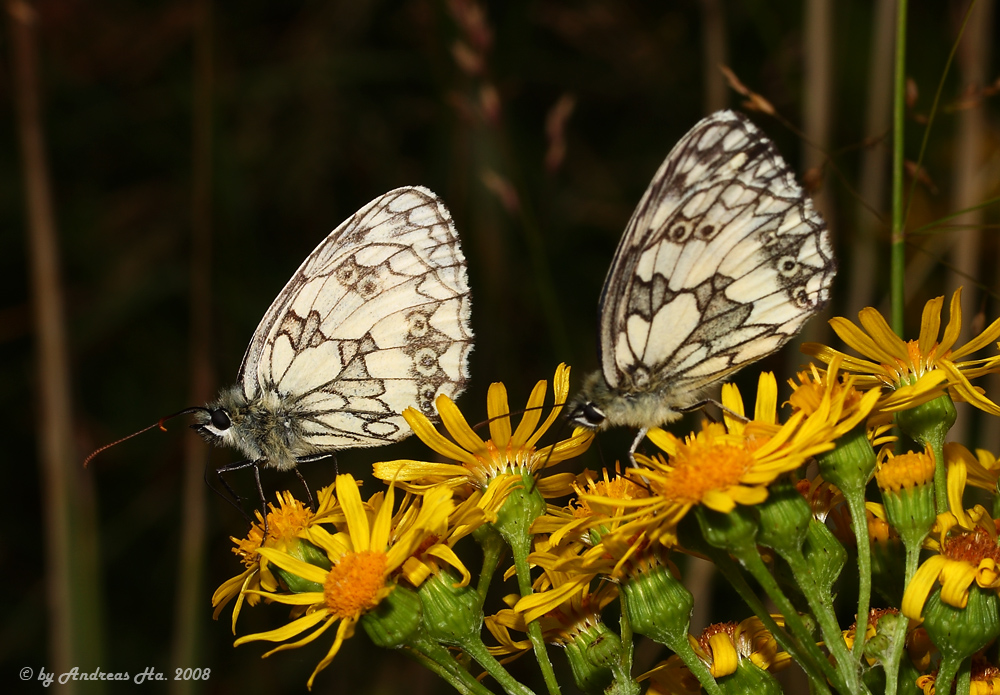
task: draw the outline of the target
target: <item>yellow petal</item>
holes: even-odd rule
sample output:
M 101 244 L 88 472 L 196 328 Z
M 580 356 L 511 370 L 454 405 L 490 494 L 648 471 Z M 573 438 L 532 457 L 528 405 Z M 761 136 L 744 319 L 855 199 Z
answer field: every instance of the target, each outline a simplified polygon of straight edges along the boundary
M 462 465 L 437 463 L 404 459 L 387 462 L 380 462 L 373 464 L 373 475 L 384 481 L 408 482 L 425 480 L 436 477 L 445 478 L 461 477 L 469 475 L 469 470 Z
M 306 563 L 283 552 L 270 548 L 262 547 L 257 550 L 262 557 L 266 558 L 283 569 L 304 579 L 321 585 L 326 581 L 327 571 L 314 565 Z
M 362 552 L 370 549 L 370 529 L 367 514 L 363 506 L 357 485 L 351 474 L 341 474 L 336 477 L 336 488 L 338 499 L 345 514 L 348 529 L 355 552 Z
M 547 387 L 547 383 L 543 380 L 536 383 L 528 399 L 528 406 L 525 411 L 512 438 L 513 447 L 521 448 L 525 446 L 541 418 L 544 399 Z M 539 403 L 537 407 L 530 406 L 535 402 Z
M 315 678 L 318 673 L 330 664 L 345 640 L 353 636 L 355 621 L 351 620 L 344 620 L 340 624 L 333 644 L 322 661 L 317 666 L 311 675 L 307 683 L 307 688 L 311 690 Z
M 452 400 L 444 395 L 440 395 L 436 401 L 437 410 L 445 427 L 459 446 L 474 454 L 484 455 L 486 451 L 486 444 L 469 425 L 465 418 Z
M 758 382 L 758 388 L 755 407 L 755 420 L 772 424 L 776 424 L 777 400 L 778 393 L 776 379 L 772 372 L 761 372 Z
M 962 357 L 973 353 L 995 342 L 1000 336 L 1000 318 L 998 318 L 987 327 L 982 333 L 960 348 L 952 352 L 951 359 L 957 360 Z
M 504 449 L 510 440 L 511 434 L 510 412 L 506 388 L 503 383 L 495 382 L 489 386 L 487 402 L 487 411 L 489 419 L 489 427 L 491 438 L 498 448 Z
M 711 668 L 712 677 L 718 678 L 729 675 L 735 672 L 739 662 L 739 656 L 733 643 L 727 632 L 717 632 L 709 637 L 709 646 L 711 650 L 713 662 Z
M 476 465 L 477 460 L 474 455 L 449 440 L 438 432 L 428 419 L 414 408 L 407 408 L 402 414 L 419 439 L 432 449 L 446 458 Z M 437 407 L 441 407 L 440 399 Z
M 253 641 L 282 641 L 298 635 L 322 621 L 331 617 L 327 609 L 322 609 L 303 616 L 279 628 L 266 632 L 250 634 L 239 638 L 233 643 L 235 647 Z
M 927 302 L 923 309 L 918 343 L 919 349 L 921 355 L 928 355 L 937 341 L 940 329 L 940 319 L 941 309 L 943 305 L 943 297 L 937 297 Z
M 949 312 L 949 321 L 945 329 L 944 334 L 940 343 L 939 354 L 944 354 L 951 349 L 957 340 L 961 331 L 962 320 L 961 311 L 961 293 L 962 289 L 960 286 L 953 294 L 951 301 Z
M 941 555 L 933 555 L 920 565 L 905 590 L 900 609 L 901 613 L 912 620 L 922 620 L 922 613 L 924 605 L 943 567 L 949 561 Z
M 940 595 L 943 602 L 957 608 L 965 608 L 968 601 L 969 589 L 976 577 L 976 568 L 964 561 L 949 560 L 942 568 L 940 575 L 942 586 Z
M 371 537 L 369 549 L 380 551 L 384 551 L 389 545 L 392 528 L 392 515 L 394 500 L 394 493 L 395 487 L 393 483 L 390 483 L 383 503 L 378 509 L 371 532 Z

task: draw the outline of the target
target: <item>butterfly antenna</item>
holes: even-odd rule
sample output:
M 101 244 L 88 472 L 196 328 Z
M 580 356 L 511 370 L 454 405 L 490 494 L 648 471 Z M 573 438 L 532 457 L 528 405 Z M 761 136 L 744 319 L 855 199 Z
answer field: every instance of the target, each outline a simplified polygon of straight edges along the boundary
M 201 411 L 207 411 L 207 408 L 200 407 L 191 407 L 161 418 L 155 423 L 99 448 L 86 457 L 83 463 L 84 468 L 88 467 L 89 462 L 99 454 L 108 449 L 152 429 L 157 428 L 165 432 L 167 431 L 164 422 L 180 415 Z

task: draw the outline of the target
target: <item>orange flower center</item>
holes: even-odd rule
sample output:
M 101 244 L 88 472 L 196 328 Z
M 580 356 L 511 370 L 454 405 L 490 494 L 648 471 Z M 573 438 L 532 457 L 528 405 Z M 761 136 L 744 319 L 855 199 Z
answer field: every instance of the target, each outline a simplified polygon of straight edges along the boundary
M 942 546 L 941 554 L 949 559 L 966 562 L 976 568 L 983 559 L 991 559 L 1000 565 L 1000 548 L 996 539 L 992 537 L 984 530 L 978 527 L 974 531 L 955 535 L 948 538 Z
M 385 569 L 387 565 L 387 556 L 384 552 L 368 550 L 357 553 L 348 552 L 338 560 L 328 574 L 324 586 L 324 597 L 326 605 L 331 612 L 341 618 L 356 617 L 376 606 L 379 600 L 379 592 L 385 585 Z
M 706 443 L 695 441 L 679 447 L 677 454 L 671 459 L 672 467 L 669 475 L 661 482 L 659 491 L 665 498 L 685 503 L 695 504 L 702 500 L 707 492 L 727 489 L 739 483 L 745 475 L 754 466 L 754 458 L 746 448 L 724 443 Z

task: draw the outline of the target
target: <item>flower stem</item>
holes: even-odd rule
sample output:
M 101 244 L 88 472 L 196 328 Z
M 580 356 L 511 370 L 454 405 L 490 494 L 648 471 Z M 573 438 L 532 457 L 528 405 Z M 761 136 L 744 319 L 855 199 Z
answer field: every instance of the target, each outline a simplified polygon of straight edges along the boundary
M 533 647 L 535 655 L 542 673 L 549 695 L 560 695 L 560 689 L 545 643 L 540 623 L 537 619 L 528 623 L 528 635 Z M 516 573 L 521 596 L 526 596 L 532 593 L 530 573 L 526 549 L 520 550 L 512 545 Z
M 836 661 L 835 666 L 842 677 L 846 687 L 846 692 L 855 693 L 867 692 L 859 677 L 859 670 L 848 649 L 842 635 L 832 603 L 832 594 L 820 587 L 814 579 L 813 569 L 801 552 L 782 552 L 782 556 L 788 563 L 797 584 L 802 591 L 818 623 L 828 649 Z M 862 635 L 857 641 L 863 640 L 863 629 L 867 622 L 867 614 L 858 616 L 858 630 Z
M 864 628 L 867 624 L 870 606 L 872 569 L 871 564 L 871 549 L 865 510 L 864 489 L 854 489 L 849 491 L 842 491 L 852 519 L 852 528 L 854 532 L 857 548 L 857 560 L 859 572 L 859 590 L 857 616 L 858 627 L 853 649 L 853 655 L 856 663 L 860 664 L 863 651 L 866 631 Z
M 477 681 L 462 665 L 457 662 L 451 652 L 428 637 L 418 637 L 413 639 L 405 650 L 406 653 L 447 682 L 461 695 L 493 695 L 490 690 Z
M 935 692 L 942 693 L 951 693 L 954 680 L 962 663 L 966 660 L 954 654 L 943 654 L 935 682 Z M 963 670 L 968 671 L 968 666 Z
M 490 653 L 480 639 L 463 641 L 462 649 L 470 656 L 491 676 L 497 681 L 508 695 L 535 695 L 531 689 L 517 681 Z
M 786 624 L 801 643 L 805 645 L 814 641 L 795 607 L 780 588 L 774 578 L 768 570 L 755 547 L 749 548 L 731 548 L 730 551 L 757 581 L 785 618 Z M 834 673 L 829 676 L 836 690 L 846 693 L 857 693 L 866 692 L 857 678 L 855 668 L 845 669 L 845 665 L 853 665 L 838 628 L 834 631 L 836 639 L 828 640 L 828 647 L 837 659 L 838 664 Z M 818 620 L 825 636 L 831 629 L 828 620 Z M 809 597 L 804 585 L 803 592 Z M 803 582 L 808 585 L 813 582 Z M 834 619 L 833 626 L 837 627 Z M 793 567 L 793 574 L 797 570 Z M 848 677 L 853 673 L 855 677 Z
M 786 613 L 785 623 L 796 633 L 794 638 L 775 622 L 764 604 L 749 585 L 729 555 L 710 546 L 698 547 L 699 552 L 705 553 L 718 570 L 727 580 L 741 598 L 760 620 L 784 650 L 791 654 L 810 680 L 811 692 L 817 695 L 831 695 L 826 680 L 834 681 L 836 677 L 835 671 L 816 644 L 796 611 L 793 615 Z

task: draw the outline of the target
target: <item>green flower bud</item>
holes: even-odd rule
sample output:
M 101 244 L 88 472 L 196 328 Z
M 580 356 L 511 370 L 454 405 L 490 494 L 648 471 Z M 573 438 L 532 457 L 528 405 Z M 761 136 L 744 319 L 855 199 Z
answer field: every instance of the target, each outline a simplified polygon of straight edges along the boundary
M 614 667 L 624 659 L 623 648 L 620 637 L 599 621 L 589 621 L 588 624 L 574 631 L 570 638 L 564 644 L 567 658 L 571 667 L 574 679 L 578 688 L 588 695 L 601 695 L 614 680 Z
M 957 416 L 957 411 L 951 397 L 946 393 L 931 401 L 907 410 L 896 412 L 896 422 L 904 434 L 922 445 L 930 445 L 938 451 L 943 444 L 946 435 L 956 420 Z M 939 460 L 938 465 L 944 465 Z
M 634 632 L 645 635 L 676 650 L 674 644 L 682 637 L 686 642 L 693 601 L 691 593 L 663 565 L 655 565 L 633 576 L 621 584 L 621 591 L 627 600 L 622 604 L 627 607 L 629 621 Z
M 492 525 L 512 547 L 517 543 L 524 545 L 530 538 L 530 527 L 534 520 L 543 514 L 546 509 L 546 504 L 533 477 L 529 474 L 522 474 L 522 485 L 512 490 L 497 513 L 497 520 Z
M 376 608 L 364 614 L 359 621 L 374 644 L 383 648 L 394 649 L 409 645 L 415 636 L 421 632 L 422 624 L 421 600 L 415 591 L 402 586 L 397 585 L 389 595 L 380 602 Z
M 936 587 L 928 598 L 923 610 L 923 625 L 934 644 L 944 657 L 949 657 L 957 661 L 964 660 L 990 643 L 1000 635 L 1000 599 L 995 590 L 984 590 L 974 583 L 969 589 L 968 601 L 965 608 L 956 608 L 943 602 L 940 597 L 940 587 Z
M 813 518 L 809 505 L 795 487 L 788 481 L 783 479 L 770 486 L 767 501 L 757 506 L 759 516 L 759 533 L 757 539 L 760 544 L 774 549 L 783 555 L 800 550 L 806 538 L 809 526 Z
M 424 625 L 429 635 L 439 642 L 447 645 L 463 647 L 471 638 L 479 639 L 484 618 L 479 593 L 468 586 L 456 586 L 459 580 L 451 572 L 442 572 L 429 578 L 417 591 L 421 601 Z
M 819 465 L 819 471 L 823 478 L 837 486 L 840 490 L 846 493 L 853 490 L 863 490 L 874 472 L 876 465 L 876 455 L 867 437 L 867 433 L 864 425 L 859 425 L 855 429 L 838 439 L 835 448 L 831 451 L 820 454 L 816 457 Z

